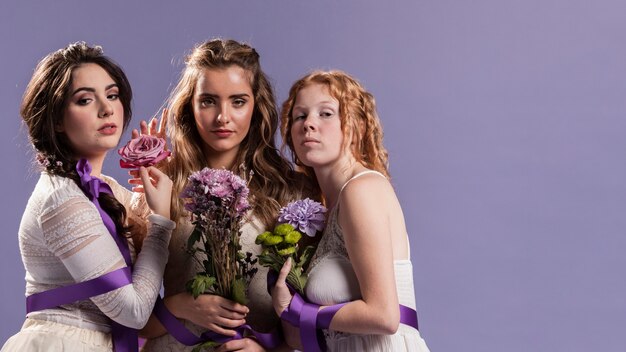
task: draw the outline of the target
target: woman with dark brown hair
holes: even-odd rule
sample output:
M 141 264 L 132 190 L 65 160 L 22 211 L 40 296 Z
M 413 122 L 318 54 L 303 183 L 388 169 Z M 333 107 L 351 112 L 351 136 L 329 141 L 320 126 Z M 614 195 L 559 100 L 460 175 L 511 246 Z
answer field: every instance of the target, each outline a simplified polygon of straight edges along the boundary
M 175 223 L 169 220 L 172 182 L 165 174 L 153 167 L 139 169 L 150 211 L 147 235 L 143 243 L 143 250 L 132 264 L 128 242 L 130 228 L 127 224 L 126 207 L 130 204 L 131 193 L 111 178 L 101 174 L 104 159 L 109 151 L 115 148 L 131 117 L 131 88 L 122 69 L 102 53 L 102 48 L 76 43 L 47 55 L 37 66 L 22 101 L 21 114 L 42 171 L 38 182 L 28 202 L 19 228 L 19 245 L 26 272 L 27 317 L 21 331 L 8 340 L 1 351 L 113 351 L 136 350 L 137 337 L 133 330 L 145 326 L 159 291 L 167 254 L 167 246 Z

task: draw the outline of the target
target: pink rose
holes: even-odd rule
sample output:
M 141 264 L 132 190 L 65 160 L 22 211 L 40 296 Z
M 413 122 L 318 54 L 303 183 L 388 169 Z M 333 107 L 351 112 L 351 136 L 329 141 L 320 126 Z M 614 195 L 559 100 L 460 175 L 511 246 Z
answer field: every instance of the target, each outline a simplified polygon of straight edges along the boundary
M 120 165 L 123 168 L 138 168 L 141 166 L 152 166 L 168 157 L 171 153 L 165 150 L 165 139 L 147 135 L 142 135 L 139 137 L 131 140 L 123 147 L 118 150 L 118 154 L 121 156 Z

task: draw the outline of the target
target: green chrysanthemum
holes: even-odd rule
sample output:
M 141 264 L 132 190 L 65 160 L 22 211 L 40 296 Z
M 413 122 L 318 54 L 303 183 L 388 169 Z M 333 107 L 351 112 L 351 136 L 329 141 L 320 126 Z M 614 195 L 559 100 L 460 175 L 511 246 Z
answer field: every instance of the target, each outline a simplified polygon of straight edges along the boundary
M 294 244 L 295 244 L 301 239 L 302 235 L 299 231 L 295 230 L 290 232 L 284 237 L 284 239 L 285 243 Z
M 283 237 L 278 235 L 268 235 L 264 240 L 263 244 L 266 246 L 271 246 L 276 245 L 283 242 Z
M 273 234 L 269 231 L 266 231 L 257 236 L 255 240 L 255 243 L 258 245 L 262 244 L 268 236 L 270 236 Z
M 274 232 L 275 235 L 284 236 L 285 236 L 289 233 L 294 230 L 294 227 L 291 225 L 287 223 L 283 224 L 280 224 L 275 227 L 273 232 Z
M 280 250 L 278 250 L 278 254 L 282 256 L 286 256 L 295 253 L 296 249 L 296 247 L 295 246 L 291 246 Z

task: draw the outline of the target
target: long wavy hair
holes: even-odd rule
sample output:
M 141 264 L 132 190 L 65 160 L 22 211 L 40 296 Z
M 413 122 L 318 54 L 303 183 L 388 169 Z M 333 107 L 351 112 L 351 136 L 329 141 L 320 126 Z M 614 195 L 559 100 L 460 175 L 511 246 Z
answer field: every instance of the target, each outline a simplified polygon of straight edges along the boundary
M 289 149 L 292 159 L 299 169 L 317 182 L 312 168 L 303 164 L 296 155 L 291 134 L 293 108 L 298 94 L 301 89 L 312 84 L 321 84 L 327 87 L 331 96 L 339 102 L 339 114 L 342 132 L 344 137 L 344 143 L 350 143 L 350 149 L 356 161 L 370 169 L 378 171 L 389 178 L 388 165 L 388 154 L 383 144 L 383 130 L 376 109 L 374 97 L 355 79 L 346 73 L 338 70 L 330 71 L 313 71 L 295 82 L 290 89 L 289 96 L 283 104 L 281 114 L 281 132 L 284 143 Z
M 268 79 L 261 69 L 259 56 L 255 49 L 246 44 L 231 40 L 213 39 L 196 46 L 185 60 L 185 66 L 178 83 L 172 92 L 168 101 L 168 132 L 173 148 L 173 156 L 163 169 L 173 181 L 172 204 L 171 212 L 173 221 L 178 221 L 184 214 L 183 203 L 179 196 L 190 174 L 207 166 L 207 158 L 203 151 L 203 141 L 197 129 L 193 113 L 192 102 L 198 80 L 205 70 L 221 70 L 235 65 L 245 70 L 248 75 L 254 98 L 254 106 L 248 134 L 242 141 L 230 171 L 240 173 L 240 165 L 244 166 L 247 172 L 254 171 L 249 183 L 251 197 L 252 213 L 269 229 L 275 222 L 278 210 L 300 191 L 295 188 L 303 184 L 303 179 L 298 179 L 291 165 L 281 155 L 275 145 L 275 135 L 278 128 L 279 118 L 272 88 Z
M 55 127 L 61 123 L 70 97 L 70 91 L 72 83 L 72 71 L 84 64 L 91 63 L 96 64 L 103 68 L 117 84 L 119 89 L 119 98 L 123 106 L 124 114 L 123 129 L 127 127 L 132 115 L 131 105 L 132 91 L 127 78 L 120 66 L 103 54 L 101 46 L 90 46 L 83 42 L 77 42 L 49 54 L 39 62 L 27 87 L 22 100 L 20 111 L 21 116 L 28 129 L 29 139 L 36 153 L 36 158 L 39 164 L 47 173 L 73 179 L 80 187 L 80 179 L 75 168 L 78 160 L 81 156 L 76 154 L 67 136 L 63 133 L 56 132 Z M 99 198 L 101 207 L 112 217 L 119 235 L 126 235 L 129 229 L 125 227 L 126 213 L 125 208 L 113 195 L 101 194 Z

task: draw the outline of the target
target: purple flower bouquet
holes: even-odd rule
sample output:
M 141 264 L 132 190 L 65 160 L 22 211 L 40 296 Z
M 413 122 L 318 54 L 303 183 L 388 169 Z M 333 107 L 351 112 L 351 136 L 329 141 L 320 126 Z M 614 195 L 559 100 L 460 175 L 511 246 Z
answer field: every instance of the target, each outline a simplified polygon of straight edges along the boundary
M 188 178 L 189 182 L 181 194 L 181 198 L 186 199 L 185 209 L 191 213 L 191 220 L 194 226 L 194 230 L 188 240 L 187 247 L 189 252 L 202 266 L 204 270 L 187 283 L 187 289 L 196 299 L 200 294 L 207 293 L 215 294 L 243 304 L 247 304 L 247 289 L 249 281 L 258 269 L 251 267 L 256 263 L 256 259 L 251 259 L 251 253 L 241 254 L 240 236 L 242 221 L 246 212 L 250 207 L 248 201 L 249 190 L 244 180 L 228 170 L 204 168 L 203 170 L 194 173 Z
M 303 294 L 307 278 L 305 269 L 315 248 L 308 245 L 302 252 L 298 253 L 300 240 L 303 234 L 313 238 L 318 231 L 324 230 L 326 208 L 317 202 L 307 198 L 303 200 L 293 201 L 279 211 L 278 224 L 272 232 L 267 231 L 257 236 L 255 243 L 262 245 L 264 251 L 258 256 L 260 264 L 277 272 L 280 271 L 287 258 L 292 256 L 293 264 L 287 278 L 288 283 L 301 294 Z

